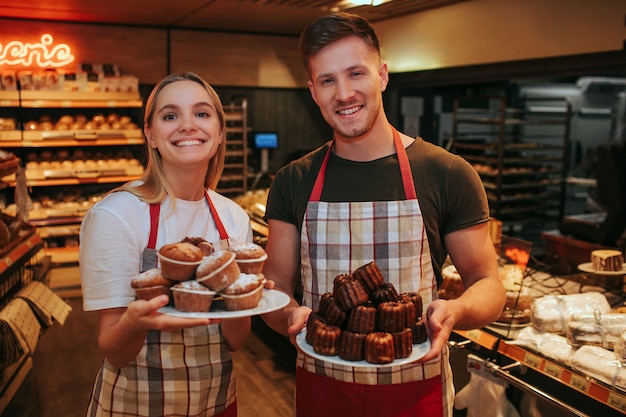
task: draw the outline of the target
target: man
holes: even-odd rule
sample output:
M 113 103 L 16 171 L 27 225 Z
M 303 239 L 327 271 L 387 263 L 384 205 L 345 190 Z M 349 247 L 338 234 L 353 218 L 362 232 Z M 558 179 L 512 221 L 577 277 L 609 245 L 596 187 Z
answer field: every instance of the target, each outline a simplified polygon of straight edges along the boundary
M 476 328 L 494 321 L 502 311 L 506 294 L 499 279 L 495 251 L 488 233 L 489 212 L 484 188 L 474 169 L 463 159 L 419 138 L 414 139 L 396 131 L 388 121 L 382 105 L 382 95 L 389 78 L 387 64 L 381 61 L 379 41 L 371 25 L 357 15 L 339 13 L 323 17 L 305 28 L 300 39 L 301 54 L 310 78 L 308 87 L 325 120 L 333 127 L 334 137 L 332 141 L 280 170 L 276 175 L 269 194 L 266 215 L 269 225 L 268 258 L 263 271 L 279 288 L 293 295 L 297 281 L 301 278 L 303 292 L 302 307 L 294 300 L 283 310 L 263 316 L 270 326 L 294 340 L 305 324 L 311 309 L 317 309 L 321 295 L 332 290 L 334 278 L 374 260 L 385 278 L 400 292 L 420 291 L 425 308 L 425 321 L 431 349 L 416 363 L 381 367 L 357 367 L 317 360 L 299 351 L 296 376 L 296 410 L 298 417 L 329 415 L 353 416 L 451 416 L 454 393 L 446 343 L 452 330 Z M 441 267 L 448 253 L 463 279 L 467 291 L 457 300 L 437 300 L 437 287 L 441 280 Z

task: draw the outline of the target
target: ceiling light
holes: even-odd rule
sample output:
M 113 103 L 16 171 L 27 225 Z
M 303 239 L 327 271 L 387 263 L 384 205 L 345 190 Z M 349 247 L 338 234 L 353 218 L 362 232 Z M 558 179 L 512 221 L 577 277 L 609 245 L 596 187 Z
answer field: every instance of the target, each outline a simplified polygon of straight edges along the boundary
M 377 6 L 385 2 L 385 0 L 352 0 L 348 1 L 355 6 Z

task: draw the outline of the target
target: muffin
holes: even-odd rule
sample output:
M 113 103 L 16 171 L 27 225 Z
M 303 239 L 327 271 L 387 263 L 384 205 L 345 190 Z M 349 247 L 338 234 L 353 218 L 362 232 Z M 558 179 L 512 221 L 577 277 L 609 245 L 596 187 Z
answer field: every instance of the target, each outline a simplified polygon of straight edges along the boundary
M 240 269 L 235 261 L 235 254 L 227 250 L 222 250 L 213 253 L 202 260 L 196 271 L 196 280 L 210 289 L 217 292 L 221 291 L 237 280 L 241 273 Z
M 220 293 L 222 297 L 227 310 L 243 310 L 257 307 L 262 297 L 263 284 L 265 280 L 263 274 L 247 274 L 241 273 L 238 279 L 226 288 Z
M 159 258 L 162 272 L 165 277 L 177 281 L 183 281 L 191 279 L 194 275 L 196 269 L 203 259 L 203 253 L 201 249 L 189 242 L 180 242 L 176 243 L 168 244 L 160 248 L 157 254 Z
M 131 286 L 135 291 L 137 299 L 149 300 L 159 295 L 164 294 L 171 298 L 171 292 L 170 288 L 175 282 L 164 277 L 160 268 L 152 268 L 135 276 L 131 281 Z
M 186 281 L 182 281 L 174 285 L 171 289 L 173 296 L 175 309 L 182 312 L 207 312 L 209 311 L 216 292 L 212 291 L 203 285 L 194 280 L 188 280 Z
M 236 260 L 242 273 L 253 274 L 258 274 L 262 272 L 264 263 L 267 258 L 267 255 L 264 249 L 260 246 L 254 243 L 243 243 L 232 246 L 231 249 L 236 255 Z
M 201 237 L 186 237 L 180 242 L 186 242 L 191 243 L 198 247 L 203 251 L 203 256 L 207 256 L 213 253 L 214 249 L 213 245 Z

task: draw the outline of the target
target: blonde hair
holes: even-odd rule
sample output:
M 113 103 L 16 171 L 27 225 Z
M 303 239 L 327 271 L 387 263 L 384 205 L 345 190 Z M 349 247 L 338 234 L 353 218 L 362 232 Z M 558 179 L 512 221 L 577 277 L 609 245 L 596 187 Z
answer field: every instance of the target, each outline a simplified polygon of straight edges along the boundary
M 210 159 L 204 181 L 204 188 L 215 189 L 223 170 L 226 150 L 226 124 L 224 110 L 218 94 L 204 79 L 191 71 L 177 74 L 171 74 L 159 82 L 152 91 L 145 104 L 144 117 L 144 124 L 150 126 L 153 121 L 155 110 L 155 104 L 163 88 L 178 81 L 192 81 L 202 85 L 211 98 L 216 109 L 221 126 L 221 131 L 224 138 L 219 145 L 216 154 Z M 158 203 L 163 201 L 167 195 L 173 195 L 171 188 L 164 173 L 161 156 L 157 148 L 150 147 L 146 140 L 147 150 L 147 165 L 140 182 L 130 182 L 114 189 L 110 192 L 123 191 L 130 192 L 146 203 Z

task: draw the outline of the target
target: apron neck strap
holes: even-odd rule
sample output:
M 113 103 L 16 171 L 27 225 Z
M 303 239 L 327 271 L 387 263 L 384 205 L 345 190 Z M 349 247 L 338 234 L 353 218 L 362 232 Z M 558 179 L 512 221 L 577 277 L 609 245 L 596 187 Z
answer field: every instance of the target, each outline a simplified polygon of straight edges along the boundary
M 158 225 L 160 213 L 160 203 L 152 203 L 150 206 L 150 233 L 147 248 L 155 249 L 158 230 Z M 209 196 L 208 192 L 205 192 L 205 196 L 211 213 L 219 233 L 220 239 L 228 241 L 229 237 L 228 234 L 224 226 L 212 201 Z
M 227 241 L 229 238 L 228 234 L 218 214 L 217 210 L 211 200 L 209 196 L 208 191 L 206 191 L 205 194 L 208 205 L 219 233 L 220 239 Z
M 155 249 L 158 230 L 158 224 L 160 212 L 160 203 L 151 203 L 150 206 L 150 231 L 148 243 L 147 248 L 151 249 Z
M 403 186 L 405 194 L 405 198 L 410 200 L 417 199 L 413 178 L 410 165 L 407 154 L 398 131 L 394 127 L 390 125 L 392 130 L 395 149 L 398 159 Z M 317 177 L 309 200 L 315 202 L 319 202 L 321 198 L 325 177 L 326 170 L 332 149 L 334 146 L 334 139 L 330 144 Z

